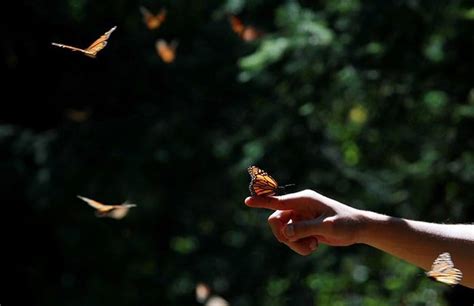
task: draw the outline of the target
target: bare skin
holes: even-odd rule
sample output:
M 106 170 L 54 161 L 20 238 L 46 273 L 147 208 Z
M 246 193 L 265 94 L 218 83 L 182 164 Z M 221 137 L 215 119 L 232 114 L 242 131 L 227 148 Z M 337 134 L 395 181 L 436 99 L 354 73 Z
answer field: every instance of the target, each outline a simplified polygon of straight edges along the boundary
M 474 288 L 474 224 L 438 224 L 392 217 L 369 211 L 360 210 L 326 197 L 312 190 L 305 190 L 296 193 L 273 197 L 250 197 L 245 200 L 245 204 L 250 207 L 271 209 L 275 211 L 268 217 L 268 222 L 275 237 L 298 254 L 305 256 L 316 250 L 319 243 L 335 246 L 347 246 L 359 243 L 371 246 L 404 260 L 425 270 L 429 270 L 436 257 L 443 252 L 450 252 L 455 266 L 463 272 L 463 278 L 461 284 L 467 287 Z

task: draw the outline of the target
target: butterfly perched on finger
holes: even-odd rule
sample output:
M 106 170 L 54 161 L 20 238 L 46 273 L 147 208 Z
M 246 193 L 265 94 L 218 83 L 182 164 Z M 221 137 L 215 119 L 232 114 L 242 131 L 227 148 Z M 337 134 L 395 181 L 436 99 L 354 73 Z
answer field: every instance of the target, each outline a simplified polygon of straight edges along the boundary
M 424 273 L 431 279 L 450 285 L 455 285 L 459 283 L 462 279 L 463 274 L 460 270 L 454 267 L 454 264 L 449 253 L 448 252 L 444 252 L 437 257 L 433 263 L 430 271 Z
M 143 6 L 139 7 L 141 14 L 142 12 L 143 20 L 149 30 L 151 30 L 158 29 L 162 24 L 165 20 L 167 15 L 167 9 L 163 8 L 156 14 L 151 13 L 148 9 Z
M 125 217 L 128 213 L 130 208 L 136 207 L 136 204 L 126 203 L 121 204 L 117 205 L 107 205 L 91 199 L 77 195 L 78 198 L 84 201 L 92 207 L 96 209 L 95 215 L 98 217 L 107 217 L 119 220 Z
M 174 40 L 170 43 L 167 42 L 163 39 L 158 39 L 155 43 L 155 48 L 157 53 L 165 63 L 170 63 L 174 61 L 176 57 L 176 50 L 178 46 L 178 41 Z
M 75 47 L 69 45 L 61 44 L 53 42 L 52 45 L 57 46 L 55 47 L 65 48 L 73 51 L 77 51 L 82 53 L 87 56 L 92 58 L 96 58 L 97 53 L 107 46 L 108 40 L 113 31 L 115 31 L 117 27 L 115 26 L 101 36 L 96 40 L 88 47 L 85 49 L 83 49 Z
M 263 36 L 264 33 L 255 27 L 251 25 L 245 25 L 241 19 L 234 15 L 230 15 L 229 17 L 229 21 L 232 29 L 241 39 L 248 42 L 253 41 Z
M 278 182 L 271 176 L 265 171 L 256 166 L 250 166 L 247 170 L 251 178 L 251 181 L 249 185 L 249 190 L 252 196 L 272 196 L 280 194 L 285 188 L 290 186 L 294 186 L 294 184 L 290 184 L 282 186 L 279 186 Z

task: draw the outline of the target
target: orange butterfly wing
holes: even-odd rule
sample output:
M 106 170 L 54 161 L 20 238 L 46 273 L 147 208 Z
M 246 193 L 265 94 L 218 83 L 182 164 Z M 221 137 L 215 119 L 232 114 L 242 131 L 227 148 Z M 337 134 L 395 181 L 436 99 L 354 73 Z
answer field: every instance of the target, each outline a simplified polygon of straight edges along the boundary
M 165 21 L 167 13 L 166 9 L 161 9 L 159 13 L 155 15 L 151 13 L 148 9 L 142 6 L 140 6 L 140 10 L 143 16 L 143 20 L 147 27 L 151 30 L 159 28 L 164 21 Z
M 102 212 L 106 212 L 111 210 L 112 208 L 113 210 L 113 206 L 109 205 L 106 205 L 94 200 L 84 197 L 77 195 L 78 198 L 84 201 L 92 207 L 96 209 L 97 211 Z
M 243 31 L 245 27 L 243 23 L 238 17 L 231 15 L 229 21 L 230 19 L 231 26 L 233 31 L 240 36 Z
M 124 218 L 128 213 L 129 212 L 129 208 L 125 206 L 119 205 L 114 205 L 112 210 L 109 211 L 102 214 L 98 214 L 98 216 L 103 217 L 107 217 L 119 220 L 120 219 Z
M 263 32 L 259 31 L 255 27 L 251 26 L 246 26 L 242 21 L 242 20 L 237 17 L 233 15 L 231 15 L 229 19 L 232 29 L 242 40 L 247 41 L 252 41 L 257 39 L 263 36 Z
M 245 41 L 253 41 L 259 38 L 264 34 L 255 28 L 251 26 L 247 26 L 249 27 L 246 27 L 241 35 L 242 39 Z
M 432 279 L 449 285 L 455 285 L 459 283 L 462 279 L 462 273 L 459 269 L 455 268 L 450 255 L 448 252 L 446 252 L 439 255 L 433 263 L 430 271 L 426 272 L 427 276 Z
M 277 194 L 278 186 L 277 181 L 273 178 L 265 171 L 255 166 L 248 167 L 248 172 L 251 177 L 251 181 L 249 187 L 250 192 L 252 196 L 272 196 Z
M 176 49 L 178 45 L 178 41 L 173 41 L 173 42 L 169 44 L 165 41 L 166 40 L 160 39 L 156 41 L 155 46 L 157 53 L 162 59 L 165 63 L 170 63 L 174 61 L 176 56 Z
M 84 197 L 77 195 L 78 198 L 84 201 L 92 207 L 96 209 L 95 213 L 97 217 L 107 217 L 115 219 L 121 219 L 125 217 L 128 213 L 129 209 L 136 206 L 135 204 L 131 204 L 125 203 L 118 205 L 106 205 L 94 200 Z
M 117 27 L 115 26 L 112 28 L 91 44 L 86 50 L 87 51 L 86 55 L 88 55 L 92 57 L 95 57 L 97 53 L 103 49 L 107 44 L 107 42 L 109 38 L 112 33 Z
M 104 48 L 107 44 L 107 40 L 108 40 L 111 34 L 117 27 L 115 26 L 105 33 L 91 44 L 88 48 L 84 49 L 82 49 L 75 47 L 67 45 L 55 43 L 53 41 L 52 45 L 63 48 L 69 49 L 73 51 L 77 51 L 81 52 L 87 56 L 93 58 L 95 58 L 98 52 Z

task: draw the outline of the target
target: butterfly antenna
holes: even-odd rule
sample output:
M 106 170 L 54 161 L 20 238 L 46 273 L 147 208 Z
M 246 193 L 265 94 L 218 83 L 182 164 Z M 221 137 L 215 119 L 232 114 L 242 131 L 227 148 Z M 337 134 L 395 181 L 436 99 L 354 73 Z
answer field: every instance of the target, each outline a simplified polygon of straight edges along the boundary
M 287 187 L 295 186 L 295 184 L 285 184 L 287 185 L 279 186 L 278 185 L 278 190 L 279 190 L 281 191 L 277 193 L 280 195 L 288 193 L 285 191 Z

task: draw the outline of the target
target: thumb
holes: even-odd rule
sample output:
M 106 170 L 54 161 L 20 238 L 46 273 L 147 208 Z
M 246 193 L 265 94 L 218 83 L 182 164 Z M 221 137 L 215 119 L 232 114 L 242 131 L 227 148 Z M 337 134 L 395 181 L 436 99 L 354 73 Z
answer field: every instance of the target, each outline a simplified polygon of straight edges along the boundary
M 321 216 L 315 219 L 314 219 L 295 222 L 287 224 L 284 228 L 283 231 L 288 240 L 295 241 L 300 239 L 318 235 L 324 236 L 328 231 L 327 227 L 327 223 L 324 222 L 325 216 Z

